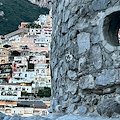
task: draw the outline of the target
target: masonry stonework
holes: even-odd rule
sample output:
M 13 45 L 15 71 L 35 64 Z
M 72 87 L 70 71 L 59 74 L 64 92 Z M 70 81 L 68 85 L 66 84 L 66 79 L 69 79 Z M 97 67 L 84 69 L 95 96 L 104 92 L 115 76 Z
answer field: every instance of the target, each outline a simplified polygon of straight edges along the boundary
M 120 0 L 53 0 L 53 33 L 51 47 L 51 57 L 52 91 L 52 97 L 50 112 L 62 112 L 68 114 L 91 115 L 98 115 L 111 117 L 120 115 L 120 48 L 118 38 L 118 32 L 120 25 Z

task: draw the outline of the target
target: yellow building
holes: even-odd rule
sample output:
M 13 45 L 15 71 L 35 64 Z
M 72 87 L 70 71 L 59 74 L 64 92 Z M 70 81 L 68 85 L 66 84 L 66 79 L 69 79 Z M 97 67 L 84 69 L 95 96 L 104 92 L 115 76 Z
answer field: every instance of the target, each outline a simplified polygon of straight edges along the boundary
M 5 48 L 1 48 L 0 51 L 0 64 L 8 63 L 9 61 L 9 49 Z

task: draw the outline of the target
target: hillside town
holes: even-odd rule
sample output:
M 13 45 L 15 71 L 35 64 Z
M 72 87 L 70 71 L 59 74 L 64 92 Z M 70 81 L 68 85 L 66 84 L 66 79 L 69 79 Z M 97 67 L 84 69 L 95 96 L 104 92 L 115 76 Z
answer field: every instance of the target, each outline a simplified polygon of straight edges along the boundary
M 1 34 L 0 39 L 0 112 L 2 112 L 8 115 L 14 115 L 16 114 L 22 116 L 28 116 L 37 115 L 44 116 L 48 114 L 47 108 L 50 106 L 50 90 L 51 86 L 50 65 L 50 44 L 52 40 L 51 38 L 52 30 L 52 21 L 51 10 L 49 15 L 40 15 L 38 19 L 32 23 L 27 22 L 23 22 L 18 26 L 18 30 L 12 32 L 3 36 Z M 46 93 L 44 92 L 42 91 L 46 91 Z

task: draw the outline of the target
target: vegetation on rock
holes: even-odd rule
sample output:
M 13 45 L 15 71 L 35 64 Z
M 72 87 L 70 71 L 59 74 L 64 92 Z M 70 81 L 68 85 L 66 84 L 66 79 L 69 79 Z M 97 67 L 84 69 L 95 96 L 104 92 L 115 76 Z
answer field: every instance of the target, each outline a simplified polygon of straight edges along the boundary
M 41 26 L 40 25 L 33 22 L 33 23 L 28 24 L 24 27 L 29 28 L 41 28 Z

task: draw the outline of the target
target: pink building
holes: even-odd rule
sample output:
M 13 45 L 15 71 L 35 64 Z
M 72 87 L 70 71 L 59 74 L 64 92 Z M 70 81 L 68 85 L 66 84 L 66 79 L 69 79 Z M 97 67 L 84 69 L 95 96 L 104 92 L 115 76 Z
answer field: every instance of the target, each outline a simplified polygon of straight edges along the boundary
M 23 22 L 20 24 L 22 25 L 17 27 L 20 29 L 24 28 L 27 24 L 30 24 L 27 22 Z
M 20 50 L 23 46 L 27 46 L 29 51 L 30 52 L 36 53 L 34 52 L 40 53 L 44 51 L 46 51 L 48 53 L 49 46 L 48 48 L 48 46 L 44 47 L 37 47 L 33 38 L 22 38 L 18 41 L 12 41 L 10 44 L 12 47 L 13 48 L 16 50 Z
M 44 25 L 42 28 L 46 37 L 50 36 L 48 37 L 50 37 L 52 33 L 52 26 Z

